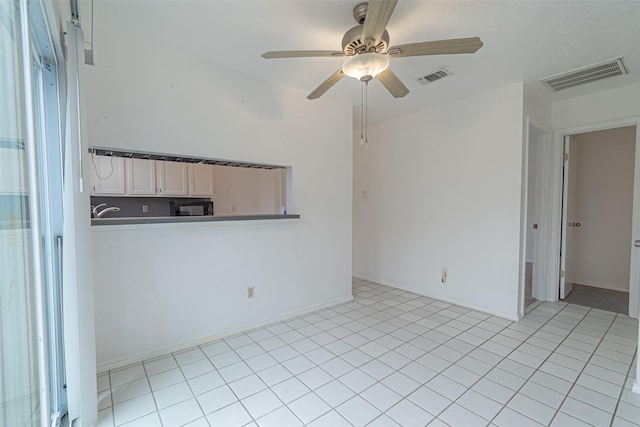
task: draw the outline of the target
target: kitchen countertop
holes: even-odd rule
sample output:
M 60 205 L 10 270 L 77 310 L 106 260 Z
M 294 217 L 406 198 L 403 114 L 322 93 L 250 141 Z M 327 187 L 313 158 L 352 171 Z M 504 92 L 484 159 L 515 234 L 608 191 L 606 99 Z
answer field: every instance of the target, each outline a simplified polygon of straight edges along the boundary
M 281 219 L 300 219 L 300 214 L 267 214 L 263 215 L 245 215 L 223 216 L 180 216 L 158 217 L 125 217 L 103 218 L 91 218 L 91 226 L 118 225 L 145 224 L 180 223 L 196 223 L 205 222 L 228 221 L 268 220 Z

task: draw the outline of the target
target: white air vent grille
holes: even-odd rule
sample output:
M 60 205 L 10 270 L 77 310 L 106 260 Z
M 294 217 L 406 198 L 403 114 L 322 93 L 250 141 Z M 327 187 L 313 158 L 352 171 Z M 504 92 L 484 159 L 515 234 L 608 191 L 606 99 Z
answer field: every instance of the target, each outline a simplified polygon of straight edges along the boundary
M 443 68 L 440 69 L 427 75 L 421 77 L 416 80 L 422 84 L 428 84 L 441 79 L 452 75 L 453 73 Z
M 620 75 L 628 74 L 621 57 L 604 62 L 546 78 L 539 81 L 547 87 L 547 88 L 554 92 L 584 84 Z

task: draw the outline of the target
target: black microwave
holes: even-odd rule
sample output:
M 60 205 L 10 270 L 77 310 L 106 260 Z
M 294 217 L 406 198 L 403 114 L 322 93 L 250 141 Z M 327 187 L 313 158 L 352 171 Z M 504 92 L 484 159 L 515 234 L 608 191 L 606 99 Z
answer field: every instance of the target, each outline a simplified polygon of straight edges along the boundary
M 175 200 L 170 202 L 170 216 L 211 216 L 214 214 L 213 207 L 213 201 L 209 200 L 195 199 L 197 200 L 189 199 L 182 200 Z

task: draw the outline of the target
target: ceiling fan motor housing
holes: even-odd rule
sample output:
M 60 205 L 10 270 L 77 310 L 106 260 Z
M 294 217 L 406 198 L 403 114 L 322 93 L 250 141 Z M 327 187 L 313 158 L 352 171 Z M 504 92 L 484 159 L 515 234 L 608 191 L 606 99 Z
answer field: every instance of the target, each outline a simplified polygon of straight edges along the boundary
M 366 45 L 361 38 L 363 30 L 363 25 L 357 25 L 346 32 L 342 41 L 342 48 L 346 56 L 351 56 L 366 52 L 384 53 L 389 48 L 389 33 L 385 30 L 378 44 L 370 46 L 368 50 Z

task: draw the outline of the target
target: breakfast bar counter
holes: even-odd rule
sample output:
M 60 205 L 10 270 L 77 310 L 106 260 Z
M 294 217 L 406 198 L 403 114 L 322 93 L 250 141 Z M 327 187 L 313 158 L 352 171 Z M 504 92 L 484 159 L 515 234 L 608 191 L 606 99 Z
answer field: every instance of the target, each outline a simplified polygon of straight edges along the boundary
M 230 221 L 272 220 L 285 219 L 300 219 L 300 214 L 264 214 L 260 215 L 240 215 L 218 216 L 176 216 L 154 217 L 125 217 L 103 218 L 95 218 L 91 219 L 91 226 L 118 225 L 160 224 L 165 223 L 169 224 L 174 223 L 198 223 L 207 222 Z

